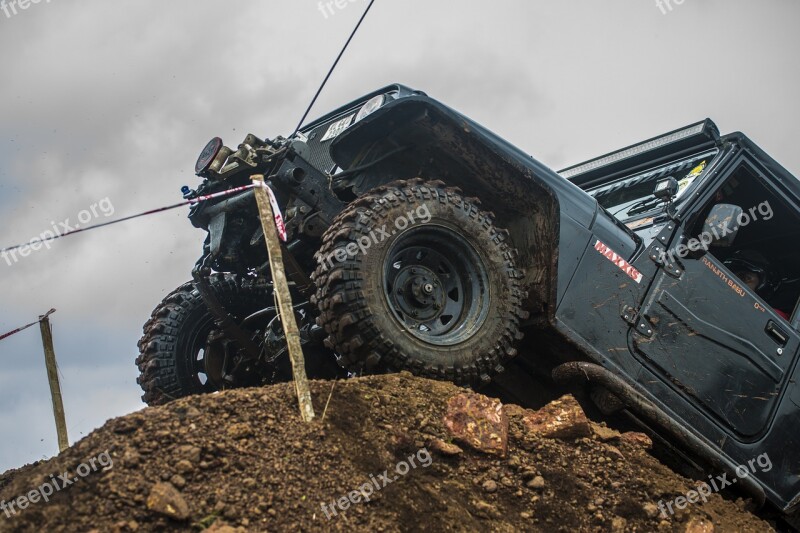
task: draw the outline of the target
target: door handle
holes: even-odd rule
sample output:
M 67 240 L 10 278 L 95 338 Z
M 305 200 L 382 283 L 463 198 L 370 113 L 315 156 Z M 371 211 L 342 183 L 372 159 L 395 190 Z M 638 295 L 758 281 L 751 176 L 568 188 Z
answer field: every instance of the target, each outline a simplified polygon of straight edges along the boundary
M 771 320 L 766 324 L 765 332 L 778 343 L 781 347 L 785 347 L 789 341 L 789 337 L 787 333 L 782 330 L 775 321 Z

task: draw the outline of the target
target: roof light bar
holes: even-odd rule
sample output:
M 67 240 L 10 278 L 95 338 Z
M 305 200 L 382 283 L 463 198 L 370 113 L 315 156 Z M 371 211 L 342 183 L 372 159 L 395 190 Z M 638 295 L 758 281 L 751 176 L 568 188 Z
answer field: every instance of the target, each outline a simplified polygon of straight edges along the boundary
M 561 176 L 568 179 L 581 174 L 619 162 L 691 137 L 703 133 L 709 121 L 704 121 L 680 130 L 675 131 L 660 137 L 655 138 L 596 159 L 571 167 L 565 169 L 559 172 Z

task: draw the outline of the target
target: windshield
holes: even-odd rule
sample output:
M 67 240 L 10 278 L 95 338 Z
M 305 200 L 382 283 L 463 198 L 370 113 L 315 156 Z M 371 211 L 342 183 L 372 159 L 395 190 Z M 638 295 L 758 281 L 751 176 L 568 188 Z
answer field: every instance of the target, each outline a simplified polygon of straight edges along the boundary
M 679 181 L 679 190 L 677 198 L 682 196 L 709 165 L 718 151 L 712 150 L 645 171 L 587 190 L 590 195 L 597 199 L 598 203 L 618 219 L 624 222 L 660 207 L 664 203 L 653 195 L 656 183 L 663 178 L 673 177 Z

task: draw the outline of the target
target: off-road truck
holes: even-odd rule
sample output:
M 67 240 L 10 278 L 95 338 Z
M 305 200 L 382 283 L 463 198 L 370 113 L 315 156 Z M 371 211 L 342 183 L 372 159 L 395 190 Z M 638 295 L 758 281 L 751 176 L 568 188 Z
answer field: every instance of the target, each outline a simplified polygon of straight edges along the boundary
M 708 119 L 556 173 L 475 122 L 420 92 L 393 84 L 346 105 L 288 136 L 266 140 L 250 135 L 234 150 L 215 137 L 202 152 L 195 171 L 204 180 L 196 190 L 184 189 L 188 198 L 248 185 L 252 174 L 266 174 L 286 222 L 285 269 L 290 279 L 310 376 L 319 377 L 402 370 L 475 388 L 500 379 L 513 360 L 515 381 L 525 380 L 525 369 L 548 368 L 558 383 L 587 384 L 601 408 L 628 412 L 716 471 L 731 472 L 764 453 L 772 458 L 776 468 L 737 479 L 740 487 L 790 513 L 800 500 L 800 393 L 798 386 L 800 267 L 800 183 L 741 132 L 723 136 Z M 288 358 L 272 295 L 270 268 L 252 189 L 219 201 L 198 203 L 189 213 L 193 225 L 209 233 L 192 280 L 165 298 L 145 326 L 138 361 L 145 401 L 156 405 L 184 395 L 290 379 Z M 752 289 L 743 278 L 749 271 L 758 278 Z

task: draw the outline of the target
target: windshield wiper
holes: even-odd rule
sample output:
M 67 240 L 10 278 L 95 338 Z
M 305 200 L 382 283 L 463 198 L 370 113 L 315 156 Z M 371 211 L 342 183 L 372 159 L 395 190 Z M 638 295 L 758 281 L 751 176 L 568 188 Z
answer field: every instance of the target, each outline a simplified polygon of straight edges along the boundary
M 650 209 L 663 202 L 664 201 L 656 197 L 653 197 L 640 201 L 633 205 L 629 207 L 625 207 L 612 214 L 616 217 L 620 212 L 626 211 L 626 216 L 631 216 L 645 212 Z
M 628 216 L 636 215 L 647 211 L 660 204 L 664 203 L 663 199 L 653 197 L 652 199 L 643 201 L 631 207 L 628 211 Z

